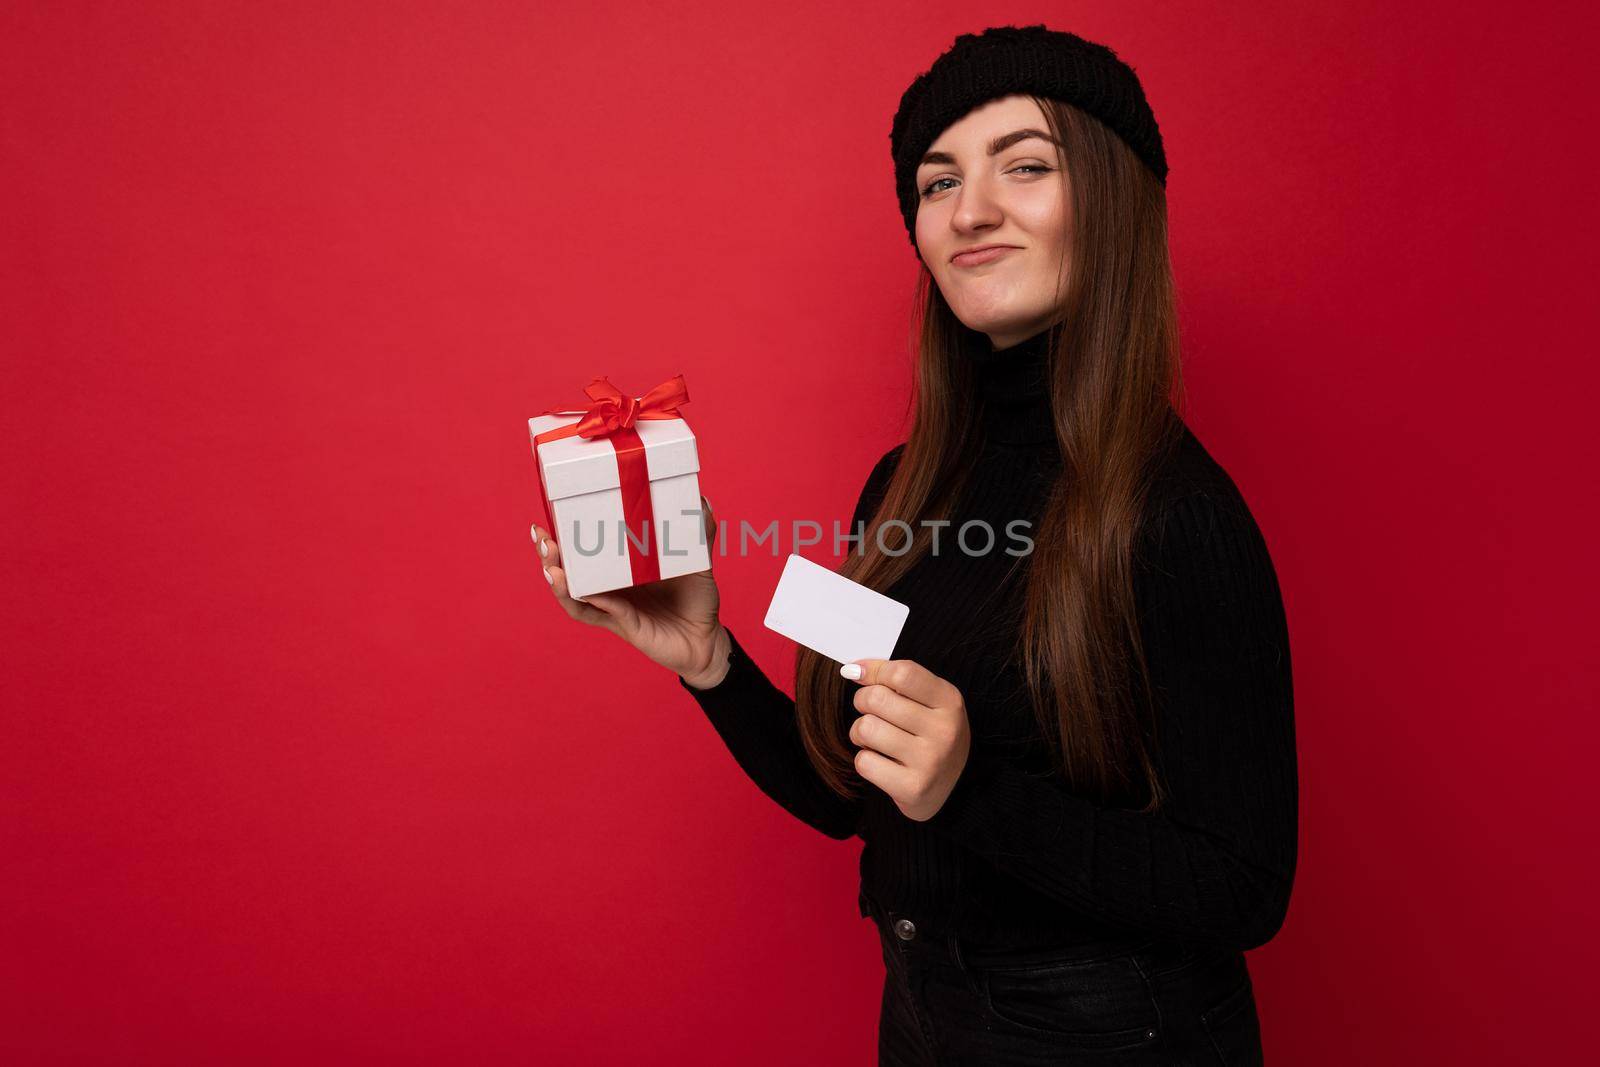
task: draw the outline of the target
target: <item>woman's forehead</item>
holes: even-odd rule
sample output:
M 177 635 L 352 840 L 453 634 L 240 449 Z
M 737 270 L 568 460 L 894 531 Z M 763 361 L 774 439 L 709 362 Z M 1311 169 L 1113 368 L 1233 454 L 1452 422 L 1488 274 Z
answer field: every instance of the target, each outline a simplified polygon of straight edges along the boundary
M 945 151 L 975 148 L 981 150 L 983 145 L 994 138 L 1011 132 L 1021 126 L 1035 126 L 1047 132 L 1043 111 L 1032 97 L 1022 94 L 1014 94 L 981 104 L 942 131 L 930 146 L 930 150 Z
M 1023 106 L 984 107 L 968 114 L 941 133 L 918 163 L 918 167 L 954 163 L 958 157 L 970 156 L 977 159 L 997 155 L 1015 145 L 1031 142 L 1041 150 L 1045 150 L 1044 142 L 1058 145 L 1038 104 L 1027 96 L 1007 98 L 996 103 L 1007 104 L 1018 99 Z

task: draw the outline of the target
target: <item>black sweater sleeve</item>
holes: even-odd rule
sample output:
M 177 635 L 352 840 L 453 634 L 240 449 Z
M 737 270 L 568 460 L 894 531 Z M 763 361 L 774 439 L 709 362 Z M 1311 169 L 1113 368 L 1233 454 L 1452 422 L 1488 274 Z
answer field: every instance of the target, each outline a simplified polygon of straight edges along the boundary
M 1040 892 L 1078 911 L 1133 930 L 1218 942 L 1244 950 L 1266 943 L 1284 923 L 1296 862 L 1298 790 L 1287 626 L 1278 584 L 1263 537 L 1241 499 L 1209 491 L 1181 496 L 1163 509 L 1152 557 L 1136 584 L 1143 642 L 1156 693 L 1158 762 L 1168 793 L 1166 808 L 1153 814 L 1102 805 L 1071 794 L 1060 781 L 1033 776 L 1002 757 L 974 748 L 953 792 L 927 824 Z
M 800 736 L 794 700 L 777 687 L 746 653 L 729 628 L 730 652 L 726 677 L 713 687 L 698 690 L 679 675 L 679 684 L 694 697 L 737 762 L 761 790 L 797 818 L 830 837 L 843 840 L 857 833 L 861 810 L 861 799 L 846 800 L 826 786 L 813 768 Z M 875 508 L 903 445 L 897 445 L 878 460 L 867 479 L 852 516 L 850 533 L 858 531 Z

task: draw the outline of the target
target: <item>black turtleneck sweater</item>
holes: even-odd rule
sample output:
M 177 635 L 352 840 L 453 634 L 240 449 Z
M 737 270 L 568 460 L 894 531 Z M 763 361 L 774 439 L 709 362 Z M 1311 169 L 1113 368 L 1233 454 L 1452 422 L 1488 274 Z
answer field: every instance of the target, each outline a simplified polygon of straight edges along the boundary
M 1285 918 L 1296 863 L 1297 778 L 1288 636 L 1280 592 L 1265 541 L 1235 484 L 1187 428 L 1150 496 L 1136 564 L 1135 591 L 1141 637 L 1155 689 L 1156 762 L 1168 795 L 1163 810 L 1151 815 L 1076 796 L 1049 760 L 1019 665 L 1005 652 L 1019 622 L 1027 556 L 1007 555 L 1006 523 L 1025 517 L 1035 533 L 1048 489 L 1061 465 L 1045 382 L 1045 334 L 1006 349 L 973 348 L 979 433 L 976 466 L 945 536 L 970 519 L 984 519 L 996 530 L 997 548 L 985 556 L 941 549 L 884 592 L 911 609 L 893 656 L 913 660 L 955 685 L 963 695 L 973 739 L 969 758 L 950 796 L 933 818 L 911 821 L 870 782 L 856 800 L 843 799 L 822 784 L 801 745 L 793 700 L 773 684 L 733 637 L 726 678 L 704 691 L 682 680 L 736 760 L 761 790 L 805 823 L 834 838 L 862 837 L 860 912 L 868 915 L 870 902 L 913 918 L 920 929 L 998 946 L 1063 944 L 1148 937 L 1250 948 L 1269 941 Z M 860 496 L 850 528 L 870 516 L 904 447 L 897 444 L 874 465 Z

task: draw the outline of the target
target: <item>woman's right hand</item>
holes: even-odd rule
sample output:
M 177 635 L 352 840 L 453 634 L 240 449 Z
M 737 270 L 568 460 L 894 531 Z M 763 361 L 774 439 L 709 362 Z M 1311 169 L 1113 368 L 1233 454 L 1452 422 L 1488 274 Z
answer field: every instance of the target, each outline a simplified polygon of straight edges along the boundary
M 721 680 L 727 669 L 729 640 L 718 619 L 719 594 L 712 570 L 707 570 L 575 599 L 569 595 L 558 544 L 544 528 L 535 523 L 530 531 L 554 597 L 567 614 L 578 621 L 610 630 L 656 663 L 674 672 L 695 688 L 708 688 Z M 702 495 L 708 546 L 714 547 L 717 527 L 708 503 Z

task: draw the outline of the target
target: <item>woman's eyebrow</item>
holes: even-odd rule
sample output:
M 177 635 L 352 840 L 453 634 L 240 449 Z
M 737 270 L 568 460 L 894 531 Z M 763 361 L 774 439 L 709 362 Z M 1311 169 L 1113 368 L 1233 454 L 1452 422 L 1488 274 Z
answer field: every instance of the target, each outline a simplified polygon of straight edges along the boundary
M 1040 138 L 1061 148 L 1060 143 L 1043 131 L 1031 128 L 1017 130 L 994 139 L 988 146 L 987 153 L 990 157 L 996 155 L 1017 143 L 1028 138 Z M 919 167 L 930 164 L 955 164 L 955 158 L 946 152 L 927 152 L 919 163 Z

